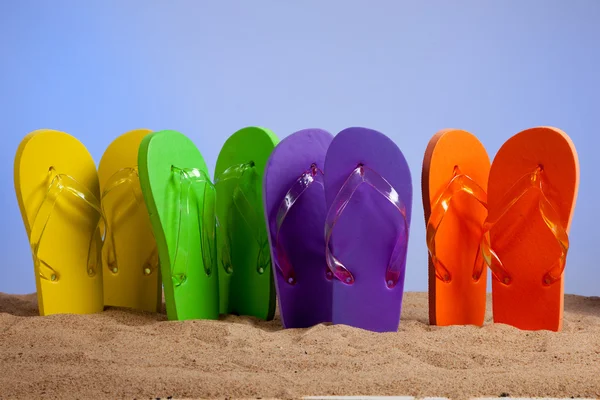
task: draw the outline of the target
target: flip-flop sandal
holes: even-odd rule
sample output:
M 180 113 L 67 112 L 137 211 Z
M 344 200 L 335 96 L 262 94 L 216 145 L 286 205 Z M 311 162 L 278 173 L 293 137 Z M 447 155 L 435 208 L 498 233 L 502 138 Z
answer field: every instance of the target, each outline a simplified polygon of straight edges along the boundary
M 325 245 L 323 235 L 326 213 L 326 208 L 323 184 L 323 167 L 327 150 L 333 138 L 330 133 L 319 129 L 307 129 L 295 133 L 282 140 L 274 149 L 267 163 L 264 179 L 264 208 L 268 223 L 269 242 L 282 322 L 285 328 L 303 328 L 326 322 L 331 322 L 332 277 L 325 260 Z
M 374 331 L 397 331 L 400 319 L 412 201 L 412 185 L 409 167 L 402 153 L 392 140 L 377 131 L 364 128 L 347 128 L 334 138 L 327 152 L 325 163 L 325 193 L 328 210 L 325 229 L 326 260 L 330 269 L 334 273 L 332 320 L 333 324 L 344 324 Z
M 439 132 L 430 139 L 423 161 L 422 178 L 422 190 L 425 215 L 427 245 L 429 252 L 429 317 L 431 325 L 483 325 L 485 316 L 486 300 L 487 267 L 480 255 L 481 230 L 487 214 L 487 184 L 490 166 L 490 160 L 484 147 L 475 136 L 463 130 L 447 129 Z
M 153 236 L 148 213 L 143 197 L 139 181 L 138 164 L 138 154 L 140 143 L 151 131 L 146 129 L 138 129 L 126 133 L 120 136 L 109 145 L 101 159 L 98 170 L 100 184 L 102 209 L 108 224 L 106 237 L 103 249 L 103 263 L 105 267 L 103 274 L 104 298 L 105 305 L 124 307 L 154 312 L 159 312 L 162 301 L 162 284 L 159 271 L 157 247 Z
M 104 307 L 103 298 L 101 249 L 105 232 L 100 227 L 103 220 L 100 202 L 98 178 L 95 163 L 86 148 L 75 138 L 65 133 L 53 130 L 44 129 L 35 131 L 27 135 L 18 147 L 14 165 L 14 183 L 19 206 L 30 243 L 33 259 L 40 316 L 70 312 L 80 314 L 100 312 Z
M 575 206 L 579 182 L 579 164 L 576 149 L 570 138 L 560 129 L 549 127 L 538 127 L 523 131 L 512 137 L 500 148 L 491 165 L 488 187 L 488 217 L 485 224 L 482 245 L 482 254 L 492 271 L 493 314 L 495 322 L 508 324 L 521 329 L 558 331 L 562 328 L 564 293 L 563 275 L 569 246 L 568 234 Z
M 263 208 L 262 190 L 265 165 L 278 140 L 274 133 L 267 129 L 256 127 L 247 127 L 236 132 L 225 142 L 217 160 L 214 179 L 217 195 L 217 216 L 220 224 L 217 236 L 220 314 L 250 315 L 265 320 L 273 319 L 276 304 L 269 245 Z
M 172 320 L 201 319 L 217 319 L 219 315 L 218 282 L 216 263 L 216 236 L 215 189 L 210 180 L 203 157 L 191 140 L 179 132 L 171 131 L 153 132 L 143 138 L 139 148 L 138 165 L 141 189 L 150 215 L 150 219 L 158 250 L 168 318 Z

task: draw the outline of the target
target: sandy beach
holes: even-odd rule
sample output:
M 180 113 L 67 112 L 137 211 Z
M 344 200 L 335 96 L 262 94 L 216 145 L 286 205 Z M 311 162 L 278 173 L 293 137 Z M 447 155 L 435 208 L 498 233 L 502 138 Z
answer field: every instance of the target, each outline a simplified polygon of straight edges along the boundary
M 491 297 L 488 297 L 487 323 L 481 328 L 469 326 L 433 327 L 427 324 L 427 293 L 405 293 L 401 325 L 397 333 L 377 334 L 345 326 L 320 325 L 309 329 L 282 330 L 279 318 L 266 323 L 249 317 L 227 316 L 218 321 L 168 322 L 164 313 L 154 314 L 112 308 L 96 315 L 73 315 L 37 316 L 36 295 L 0 295 L 0 399 L 27 398 L 269 398 L 296 398 L 308 395 L 382 395 L 443 396 L 459 399 L 477 396 L 600 397 L 600 298 L 566 295 L 564 329 L 561 333 L 520 331 L 512 327 L 491 322 Z

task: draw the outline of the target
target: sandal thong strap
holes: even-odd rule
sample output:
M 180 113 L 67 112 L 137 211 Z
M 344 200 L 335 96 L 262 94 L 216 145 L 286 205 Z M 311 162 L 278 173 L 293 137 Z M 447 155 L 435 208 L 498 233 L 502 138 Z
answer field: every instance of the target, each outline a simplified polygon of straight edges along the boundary
M 536 190 L 539 194 L 538 209 L 545 224 L 556 240 L 561 252 L 557 260 L 547 269 L 542 278 L 542 284 L 547 286 L 559 281 L 564 271 L 569 245 L 569 239 L 565 228 L 561 222 L 560 216 L 548 198 L 544 189 L 549 185 L 542 166 L 537 166 L 535 170 L 522 176 L 515 183 L 508 191 L 500 202 L 502 206 L 493 214 L 489 214 L 483 228 L 483 233 L 480 248 L 480 256 L 490 268 L 493 274 L 498 281 L 506 285 L 510 285 L 513 279 L 496 252 L 492 247 L 490 241 L 490 232 L 493 228 L 506 214 L 510 209 L 532 190 Z
M 455 167 L 454 174 L 452 178 L 443 190 L 431 209 L 430 217 L 427 222 L 426 233 L 426 240 L 429 253 L 435 269 L 436 277 L 445 283 L 449 283 L 452 279 L 452 275 L 444 262 L 437 256 L 436 247 L 436 236 L 441 223 L 451 207 L 453 197 L 460 193 L 466 193 L 476 200 L 487 209 L 487 194 L 474 180 L 467 175 L 461 173 L 459 168 Z M 484 271 L 486 264 L 480 257 L 476 256 L 472 274 L 473 279 L 477 281 Z M 477 253 L 479 255 L 479 248 Z
M 39 257 L 39 250 L 42 243 L 46 229 L 54 213 L 54 209 L 59 198 L 65 196 L 81 203 L 94 211 L 98 217 L 95 232 L 91 237 L 88 246 L 87 271 L 88 277 L 94 277 L 102 263 L 102 246 L 106 233 L 106 221 L 101 209 L 100 202 L 92 192 L 70 175 L 58 173 L 54 167 L 50 167 L 47 175 L 48 185 L 44 197 L 34 217 L 30 237 L 30 245 L 35 266 L 40 278 L 54 282 L 60 281 L 61 276 L 60 267 L 55 267 Z M 100 234 L 100 240 L 96 239 L 98 234 Z
M 401 275 L 405 259 L 408 242 L 409 231 L 406 213 L 406 208 L 398 193 L 387 180 L 374 170 L 360 164 L 354 169 L 340 189 L 335 198 L 328 212 L 325 227 L 326 257 L 327 265 L 335 277 L 345 284 L 352 285 L 355 281 L 354 276 L 333 253 L 330 243 L 333 231 L 337 222 L 356 191 L 362 184 L 366 184 L 373 189 L 391 203 L 401 215 L 403 223 L 397 238 L 386 269 L 385 282 L 389 288 L 393 288 L 397 283 Z
M 214 186 L 204 171 L 196 168 L 180 168 L 172 165 L 171 171 L 179 178 L 179 187 L 180 191 L 175 255 L 171 267 L 171 276 L 176 288 L 186 282 L 189 264 L 190 234 L 194 229 L 200 229 L 200 245 L 204 270 L 207 276 L 212 275 L 212 267 L 216 258 L 216 243 L 215 190 Z M 190 222 L 190 206 L 192 194 L 196 194 L 197 186 L 202 187 L 204 200 L 195 225 Z
M 256 268 L 257 274 L 262 274 L 270 267 L 271 261 L 268 238 L 265 225 L 260 219 L 252 205 L 251 198 L 256 205 L 258 195 L 256 190 L 259 177 L 255 167 L 255 162 L 250 162 L 232 166 L 225 170 L 215 181 L 215 186 L 228 181 L 235 181 L 236 185 L 233 191 L 233 198 L 232 205 L 236 208 L 246 225 L 251 230 L 254 239 L 260 248 L 257 257 Z M 221 253 L 222 257 L 221 263 L 225 272 L 230 274 L 234 271 L 232 259 L 231 246 L 232 239 L 230 234 L 233 230 L 236 222 L 233 217 L 233 213 L 230 212 L 226 222 L 229 228 L 226 234 L 220 229 L 223 244 Z M 219 228 L 223 225 L 219 224 Z
M 287 283 L 293 285 L 296 283 L 296 275 L 292 264 L 288 256 L 280 236 L 282 226 L 291 209 L 307 190 L 307 189 L 315 184 L 319 185 L 324 188 L 323 177 L 323 172 L 313 163 L 310 168 L 301 175 L 292 185 L 281 202 L 274 219 L 269 220 L 271 232 L 275 232 L 274 264 L 282 275 Z M 332 278 L 331 272 L 326 269 L 325 273 L 328 279 Z
M 114 233 L 116 228 L 121 221 L 129 215 L 128 211 L 136 208 L 145 203 L 139 182 L 139 176 L 137 167 L 134 168 L 124 168 L 116 172 L 110 177 L 101 197 L 102 208 L 107 224 L 106 228 L 107 232 L 104 247 L 107 253 L 107 268 L 112 273 L 117 273 L 119 269 L 117 258 L 116 242 L 114 237 Z M 104 206 L 107 198 L 109 198 L 120 191 L 120 189 L 127 189 L 132 195 L 127 197 L 128 202 L 120 202 L 113 208 L 111 218 L 109 218 Z M 156 244 L 153 245 L 150 254 L 141 267 L 140 272 L 145 275 L 149 275 L 158 269 L 158 253 Z M 148 218 L 147 227 L 147 231 L 153 232 Z

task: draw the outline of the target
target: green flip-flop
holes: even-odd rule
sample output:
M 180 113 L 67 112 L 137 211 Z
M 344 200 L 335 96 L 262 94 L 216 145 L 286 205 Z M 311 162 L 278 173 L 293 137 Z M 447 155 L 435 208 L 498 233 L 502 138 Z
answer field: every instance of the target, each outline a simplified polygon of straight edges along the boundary
M 217 251 L 220 299 L 220 313 L 228 314 L 248 315 L 267 320 L 272 319 L 275 311 L 276 299 L 271 266 L 270 250 L 263 208 L 263 175 L 269 157 L 278 141 L 274 133 L 267 129 L 258 127 L 247 127 L 236 132 L 225 142 L 217 161 L 214 180 L 217 194 L 217 216 L 219 223 L 217 238 Z
M 168 318 L 172 320 L 201 319 L 217 319 L 219 315 L 219 289 L 216 265 L 216 245 L 215 189 L 210 181 L 204 159 L 192 141 L 183 134 L 173 131 L 160 131 L 145 136 L 140 145 L 138 157 L 140 184 L 150 216 L 152 228 L 157 243 Z

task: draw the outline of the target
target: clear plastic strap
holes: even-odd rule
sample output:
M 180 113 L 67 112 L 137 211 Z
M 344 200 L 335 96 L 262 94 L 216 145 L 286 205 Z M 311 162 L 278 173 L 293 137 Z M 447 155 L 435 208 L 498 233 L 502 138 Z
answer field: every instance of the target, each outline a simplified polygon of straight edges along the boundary
M 560 220 L 560 216 L 547 197 L 543 187 L 548 185 L 542 167 L 538 166 L 533 172 L 523 175 L 509 190 L 499 203 L 504 205 L 494 215 L 490 214 L 484 225 L 480 255 L 489 267 L 496 278 L 503 284 L 508 285 L 512 282 L 512 278 L 497 254 L 491 246 L 489 234 L 497 222 L 501 220 L 512 207 L 531 190 L 539 190 L 539 201 L 538 206 L 540 214 L 546 225 L 553 234 L 561 250 L 560 256 L 547 271 L 542 278 L 543 285 L 550 285 L 558 281 L 563 274 L 566 263 L 566 258 L 569 247 L 569 240 L 568 235 Z
M 253 234 L 254 239 L 259 246 L 259 250 L 257 258 L 256 269 L 259 274 L 264 273 L 271 264 L 269 245 L 266 229 L 263 222 L 259 218 L 249 198 L 250 196 L 255 203 L 258 201 L 256 192 L 258 175 L 255 168 L 255 163 L 251 161 L 250 162 L 233 166 L 225 170 L 215 181 L 215 186 L 227 181 L 236 180 L 237 182 L 233 192 L 233 204 L 239 212 L 245 223 L 249 227 Z M 223 238 L 222 261 L 224 270 L 228 273 L 233 273 L 233 268 L 231 254 L 231 237 L 227 235 L 223 232 L 221 236 Z M 233 230 L 234 221 L 230 212 L 228 222 L 229 227 L 228 232 Z
M 303 173 L 293 184 L 284 197 L 277 211 L 275 219 L 269 217 L 270 230 L 275 232 L 275 254 L 274 261 L 276 266 L 281 273 L 288 284 L 294 285 L 296 282 L 296 276 L 292 264 L 288 257 L 280 237 L 281 228 L 289 212 L 294 205 L 306 191 L 309 187 L 316 183 L 324 188 L 323 177 L 323 172 L 318 168 L 316 164 L 312 164 L 309 170 Z M 329 270 L 325 271 L 327 278 L 331 279 L 333 275 Z
M 116 243 L 114 238 L 115 224 L 121 216 L 126 216 L 128 211 L 132 208 L 138 207 L 144 203 L 143 196 L 139 182 L 139 176 L 137 167 L 133 168 L 128 167 L 120 170 L 113 174 L 109 179 L 106 187 L 101 196 L 102 204 L 102 208 L 107 221 L 110 221 L 106 228 L 107 232 L 104 246 L 107 252 L 107 267 L 110 272 L 117 273 L 119 269 L 117 258 Z M 104 206 L 105 200 L 111 193 L 115 193 L 118 189 L 124 187 L 131 191 L 131 201 L 118 207 L 113 208 L 113 215 L 109 218 Z M 155 244 L 150 255 L 143 264 L 140 272 L 145 275 L 149 275 L 155 271 L 158 267 L 157 248 Z M 148 218 L 147 228 L 151 233 L 152 231 L 149 219 Z
M 53 213 L 54 208 L 59 197 L 66 194 L 81 202 L 95 211 L 98 215 L 98 221 L 93 235 L 91 236 L 88 248 L 87 273 L 90 277 L 95 276 L 98 269 L 102 262 L 101 257 L 102 246 L 106 233 L 106 221 L 103 214 L 98 200 L 85 186 L 81 184 L 74 178 L 68 175 L 57 173 L 54 167 L 50 167 L 48 173 L 48 185 L 47 190 L 34 218 L 30 235 L 30 245 L 35 265 L 37 267 L 39 276 L 43 279 L 55 282 L 60 279 L 60 272 L 45 261 L 39 258 L 38 253 L 47 227 Z M 100 222 L 103 222 L 104 230 L 99 230 Z M 101 234 L 100 241 L 97 241 L 97 233 Z
M 341 281 L 350 285 L 354 283 L 355 279 L 351 272 L 344 266 L 342 262 L 333 255 L 330 245 L 333 229 L 355 192 L 363 183 L 374 189 L 391 203 L 398 211 L 402 217 L 404 223 L 398 236 L 387 267 L 385 280 L 388 287 L 393 288 L 398 282 L 401 272 L 401 268 L 405 259 L 409 233 L 406 212 L 406 208 L 397 192 L 386 179 L 373 170 L 360 164 L 349 176 L 337 194 L 328 212 L 325 226 L 326 258 L 327 264 L 332 273 Z
M 176 288 L 187 281 L 190 240 L 190 231 L 196 227 L 189 221 L 191 192 L 196 190 L 195 185 L 202 185 L 204 193 L 202 210 L 200 210 L 196 228 L 200 230 L 201 252 L 206 275 L 211 275 L 213 266 L 216 259 L 216 236 L 215 197 L 215 188 L 206 174 L 197 168 L 180 168 L 172 166 L 172 172 L 179 176 L 180 182 L 179 211 L 177 228 L 176 247 L 174 259 L 171 268 L 171 276 Z M 212 201 L 207 201 L 210 195 Z
M 434 266 L 437 278 L 446 283 L 451 281 L 452 275 L 444 263 L 437 257 L 436 248 L 436 235 L 441 224 L 450 207 L 452 198 L 457 194 L 463 192 L 468 194 L 480 203 L 483 207 L 487 209 L 487 194 L 474 180 L 467 175 L 462 174 L 457 165 L 454 170 L 454 175 L 442 192 L 432 207 L 426 230 L 426 240 L 429 253 Z M 486 265 L 480 257 L 476 256 L 472 274 L 473 280 L 478 281 Z M 479 248 L 477 253 L 479 255 Z

